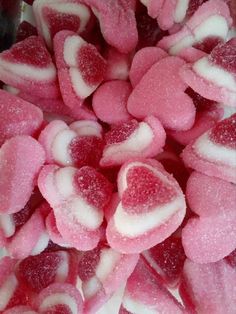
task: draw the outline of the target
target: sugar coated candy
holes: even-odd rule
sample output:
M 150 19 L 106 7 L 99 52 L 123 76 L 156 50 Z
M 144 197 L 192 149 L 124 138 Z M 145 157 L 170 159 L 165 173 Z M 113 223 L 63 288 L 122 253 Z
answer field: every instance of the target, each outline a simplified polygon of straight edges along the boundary
M 175 231 L 181 223 L 185 215 L 186 206 L 183 194 L 178 184 L 173 177 L 168 174 L 163 168 L 161 164 L 154 160 L 136 159 L 125 163 L 121 168 L 118 179 L 118 189 L 121 200 L 109 222 L 106 232 L 108 242 L 111 247 L 123 253 L 137 253 L 149 248 L 163 241 Z

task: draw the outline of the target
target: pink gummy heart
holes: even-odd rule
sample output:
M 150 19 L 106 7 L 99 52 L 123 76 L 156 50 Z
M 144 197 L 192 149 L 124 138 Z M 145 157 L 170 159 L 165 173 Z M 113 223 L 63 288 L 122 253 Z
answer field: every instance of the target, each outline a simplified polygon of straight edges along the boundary
M 182 231 L 182 241 L 185 252 L 188 258 L 198 263 L 206 263 L 215 262 L 221 259 L 233 251 L 236 246 L 236 229 L 235 225 L 236 219 L 236 214 L 234 209 L 236 201 L 236 189 L 234 185 L 217 178 L 211 177 L 195 172 L 193 172 L 188 181 L 186 193 L 187 199 L 191 209 L 201 217 L 190 219 Z
M 137 263 L 139 256 L 136 254 L 124 255 L 119 253 L 107 246 L 103 245 L 99 245 L 98 247 L 91 251 L 84 253 L 78 265 L 78 274 L 82 282 L 82 288 L 85 299 L 85 312 L 94 313 L 110 298 L 123 282 L 125 282 L 133 271 Z M 91 282 L 96 282 L 98 289 L 97 291 L 93 291 L 90 286 Z M 104 266 L 107 261 L 107 267 Z
M 184 309 L 178 302 L 170 293 L 157 277 L 151 273 L 148 267 L 142 259 L 141 257 L 134 271 L 128 280 L 126 286 L 122 304 L 125 309 L 130 313 L 175 313 L 177 314 L 184 313 Z
M 70 313 L 83 314 L 83 301 L 80 293 L 78 289 L 74 286 L 70 284 L 60 283 L 55 283 L 50 285 L 46 288 L 40 292 L 38 296 L 34 302 L 34 307 L 38 309 L 39 313 L 55 313 L 72 314 Z
M 14 136 L 19 135 L 34 135 L 39 129 L 43 121 L 43 115 L 41 110 L 32 104 L 21 99 L 3 90 L 0 90 L 0 145 L 4 144 L 4 141 Z
M 109 220 L 106 232 L 107 240 L 111 247 L 123 253 L 137 253 L 149 248 L 161 242 L 177 229 L 184 217 L 186 205 L 181 191 L 175 179 L 168 174 L 163 168 L 161 164 L 154 160 L 148 159 L 134 159 L 124 164 L 121 168 L 118 179 L 118 189 L 121 200 L 114 213 Z
M 186 166 L 205 174 L 211 176 L 217 177 L 230 182 L 236 183 L 236 160 L 235 156 L 236 152 L 236 134 L 235 130 L 236 120 L 236 113 L 230 117 L 219 122 L 211 129 L 199 137 L 193 142 L 186 146 L 182 153 L 182 157 Z
M 183 60 L 177 57 L 167 57 L 154 64 L 142 78 L 140 82 L 135 87 L 128 100 L 128 111 L 137 118 L 143 118 L 149 115 L 154 115 L 161 121 L 164 127 L 174 130 L 186 130 L 192 127 L 195 117 L 195 107 L 190 97 L 184 93 L 186 86 L 184 82 L 181 79 L 178 73 L 180 69 L 185 63 Z
M 129 96 L 131 92 L 131 86 L 129 82 L 119 80 L 110 81 L 106 82 L 97 89 L 94 93 L 92 103 L 93 109 L 97 117 L 102 121 L 111 124 L 115 124 L 124 122 L 128 121 L 131 117 L 127 110 L 127 101 Z
M 101 56 L 96 47 L 88 43 L 75 33 L 70 31 L 61 31 L 55 35 L 53 42 L 58 72 L 58 78 L 63 100 L 68 107 L 74 108 L 82 105 L 82 100 L 89 96 L 97 87 L 101 83 L 105 76 L 107 65 L 105 59 Z
M 49 54 L 41 38 L 37 36 L 31 36 L 22 41 L 15 44 L 8 50 L 5 51 L 0 54 L 0 78 L 3 82 L 30 94 L 43 98 L 55 98 L 60 97 L 55 67 Z
M 123 53 L 127 53 L 132 51 L 136 47 L 138 40 L 138 34 L 136 25 L 135 14 L 134 9 L 135 5 L 133 0 L 109 0 L 105 1 L 91 0 L 83 0 L 82 2 L 90 6 L 93 11 L 97 17 L 99 21 L 102 34 L 108 44 L 114 47 L 118 50 Z
M 236 269 L 230 266 L 224 259 L 215 263 L 201 264 L 195 263 L 187 259 L 184 266 L 183 275 L 183 281 L 180 288 L 181 295 L 187 306 L 191 302 L 192 311 L 199 313 L 206 313 L 213 312 L 211 313 L 221 314 L 225 313 L 229 314 L 233 313 L 236 305 L 235 287 L 236 273 Z
M 45 160 L 45 154 L 41 145 L 30 136 L 17 136 L 5 142 L 0 149 L 0 171 L 1 175 L 0 182 L 0 213 L 15 213 L 21 210 L 26 204 L 29 199 L 37 180 L 37 176 Z
M 59 0 L 55 1 L 51 0 L 48 1 L 36 0 L 33 5 L 33 9 L 36 20 L 37 28 L 39 33 L 41 34 L 49 48 L 52 48 L 52 41 L 55 34 L 62 30 L 68 30 L 73 31 L 80 34 L 85 30 L 87 26 L 90 21 L 91 15 L 89 8 L 85 5 L 74 0 Z
M 150 116 L 140 122 L 136 121 L 134 119 L 117 125 L 113 127 L 110 131 L 105 134 L 105 140 L 106 144 L 104 148 L 102 158 L 99 164 L 104 167 L 119 165 L 123 163 L 127 160 L 132 158 L 145 157 L 152 157 L 156 155 L 161 151 L 165 143 L 166 137 L 165 131 L 162 125 L 157 118 Z
M 180 74 L 185 83 L 189 85 L 191 88 L 202 96 L 208 99 L 223 103 L 229 106 L 236 107 L 236 68 L 235 64 L 236 48 L 236 39 L 234 38 L 227 42 L 217 45 L 212 51 L 210 55 L 201 58 L 191 65 L 191 64 L 185 66 L 181 69 Z

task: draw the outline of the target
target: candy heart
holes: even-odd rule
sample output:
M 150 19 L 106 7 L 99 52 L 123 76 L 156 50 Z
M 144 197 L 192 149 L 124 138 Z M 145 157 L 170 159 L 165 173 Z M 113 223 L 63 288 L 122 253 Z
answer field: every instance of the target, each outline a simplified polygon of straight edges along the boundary
M 236 305 L 236 298 L 234 289 L 236 277 L 236 269 L 230 266 L 224 259 L 216 263 L 200 264 L 195 263 L 187 259 L 184 266 L 183 273 L 183 281 L 180 288 L 181 295 L 185 301 L 190 298 L 194 312 L 201 313 L 211 313 L 221 314 L 226 313 L 228 314 L 233 313 Z
M 50 313 L 77 314 L 83 314 L 83 303 L 81 295 L 78 289 L 76 289 L 73 285 L 67 284 L 63 284 L 55 283 L 50 285 L 46 288 L 40 292 L 37 298 L 34 303 L 35 307 L 38 308 L 38 311 L 43 314 Z
M 127 53 L 132 51 L 136 47 L 138 39 L 138 35 L 136 25 L 134 10 L 135 6 L 135 2 L 132 0 L 125 0 L 127 1 L 119 0 L 109 0 L 105 2 L 97 0 L 83 0 L 83 3 L 89 5 L 94 13 L 97 17 L 99 21 L 102 34 L 108 44 L 114 47 L 119 51 L 123 53 Z
M 132 86 L 135 87 L 146 73 L 152 66 L 153 65 L 160 60 L 168 56 L 168 54 L 163 50 L 157 47 L 147 47 L 137 51 L 133 58 L 129 74 L 129 76 Z
M 181 223 L 185 215 L 185 211 L 186 207 L 183 195 L 180 188 L 174 178 L 169 175 L 163 168 L 161 164 L 154 160 L 137 159 L 126 163 L 121 167 L 118 180 L 118 189 L 121 200 L 117 207 L 115 212 L 108 222 L 107 231 L 106 229 L 107 240 L 111 247 L 122 253 L 137 253 L 149 248 L 161 242 L 174 232 Z
M 106 82 L 99 87 L 94 93 L 92 103 L 93 109 L 97 117 L 102 121 L 111 124 L 115 124 L 124 122 L 128 121 L 131 117 L 127 110 L 127 101 L 132 89 L 130 83 L 123 81 L 119 80 L 110 81 Z
M 0 150 L 0 174 L 1 172 L 0 181 L 0 213 L 14 213 L 20 211 L 26 204 L 30 197 L 35 185 L 38 173 L 45 160 L 45 154 L 43 148 L 36 140 L 29 136 L 21 136 L 17 136 L 10 139 L 3 144 Z
M 182 231 L 182 241 L 185 252 L 188 258 L 198 263 L 209 263 L 218 261 L 233 251 L 236 246 L 236 229 L 235 225 L 236 219 L 236 213 L 234 209 L 236 201 L 236 189 L 234 185 L 220 179 L 193 172 L 188 180 L 186 192 L 187 199 L 191 209 L 201 217 L 190 219 Z
M 145 120 L 139 123 L 134 119 L 116 126 L 111 129 L 105 136 L 105 140 L 106 144 L 104 148 L 102 158 L 99 164 L 104 167 L 111 166 L 120 165 L 130 158 L 147 157 L 152 157 L 156 155 L 161 152 L 163 147 L 165 143 L 166 135 L 164 129 L 158 119 L 151 116 L 144 119 Z
M 44 39 L 48 47 L 52 49 L 52 40 L 56 33 L 62 30 L 68 30 L 73 31 L 79 34 L 83 32 L 86 28 L 90 20 L 91 16 L 91 12 L 87 6 L 74 0 L 35 0 L 33 6 L 33 10 L 36 21 L 38 31 Z
M 93 92 L 102 81 L 104 79 L 107 65 L 105 59 L 101 56 L 96 47 L 88 43 L 81 37 L 75 33 L 70 31 L 61 31 L 56 34 L 53 40 L 56 62 L 58 70 L 58 78 L 63 100 L 68 107 L 73 108 L 82 105 L 82 99 L 86 98 L 93 93 Z
M 181 69 L 180 74 L 184 81 L 193 89 L 202 96 L 209 99 L 219 102 L 221 102 L 229 106 L 236 107 L 236 69 L 235 65 L 236 49 L 236 39 L 234 38 L 226 43 L 220 44 L 215 47 L 212 51 L 210 55 L 204 57 L 196 61 L 193 65 L 189 65 L 185 66 Z
M 128 100 L 128 111 L 135 117 L 141 119 L 149 115 L 154 115 L 160 120 L 164 127 L 174 130 L 186 130 L 192 127 L 195 117 L 195 107 L 190 97 L 184 93 L 186 86 L 178 74 L 179 70 L 186 63 L 181 59 L 177 57 L 167 57 L 154 64 L 142 78 L 140 82 L 135 87 Z
M 84 253 L 78 265 L 78 272 L 79 276 L 82 281 L 82 288 L 85 300 L 84 309 L 86 313 L 95 313 L 114 293 L 127 279 L 133 271 L 138 261 L 139 255 L 135 254 L 126 255 L 119 253 L 107 246 L 103 245 L 99 245 L 98 247 L 91 251 Z
M 230 117 L 219 122 L 211 129 L 202 135 L 193 142 L 186 146 L 182 153 L 182 157 L 185 165 L 210 176 L 214 176 L 233 183 L 236 183 L 236 135 L 235 129 L 236 119 L 236 113 Z
M 173 34 L 163 38 L 158 44 L 159 47 L 163 49 L 168 51 L 172 55 L 177 55 L 181 56 L 185 49 L 194 46 L 198 47 L 198 44 L 203 44 L 203 49 L 208 43 L 206 42 L 210 40 L 210 51 L 218 43 L 227 39 L 228 32 L 232 24 L 232 20 L 230 14 L 227 4 L 220 0 L 210 0 L 200 6 L 185 24 L 181 30 Z M 165 1 L 166 4 L 170 1 Z
M 122 304 L 125 309 L 130 313 L 135 313 L 139 314 L 144 313 L 162 313 L 177 314 L 184 313 L 184 309 L 170 293 L 160 281 L 160 280 L 151 273 L 146 265 L 141 257 L 133 273 L 128 279 L 124 295 Z
M 41 38 L 37 36 L 31 36 L 20 42 L 13 45 L 10 49 L 5 51 L 0 54 L 0 78 L 3 82 L 30 94 L 43 98 L 56 98 L 60 95 L 56 73 L 56 69 L 48 52 Z
M 0 90 L 0 147 L 4 142 L 4 141 L 14 136 L 19 135 L 34 135 L 39 129 L 43 121 L 43 115 L 41 110 L 32 104 L 21 99 L 3 90 Z

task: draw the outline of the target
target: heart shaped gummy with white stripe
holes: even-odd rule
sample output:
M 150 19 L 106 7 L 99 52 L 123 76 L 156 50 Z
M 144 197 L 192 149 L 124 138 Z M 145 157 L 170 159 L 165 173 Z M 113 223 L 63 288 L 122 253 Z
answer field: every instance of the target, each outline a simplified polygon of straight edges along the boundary
M 100 228 L 103 221 L 103 210 L 110 200 L 112 191 L 112 187 L 109 181 L 101 174 L 91 167 L 86 166 L 79 169 L 71 167 L 60 168 L 54 165 L 44 166 L 39 176 L 38 185 L 42 194 L 53 208 L 57 227 L 59 232 L 66 243 L 80 250 L 86 250 L 93 249 L 97 244 L 100 238 Z
M 111 247 L 122 253 L 137 253 L 149 248 L 163 241 L 179 227 L 185 215 L 186 206 L 183 193 L 174 178 L 167 173 L 159 162 L 149 159 L 135 159 L 124 164 L 119 172 L 118 185 L 118 189 L 121 200 L 116 209 L 108 224 L 106 232 L 108 242 Z
M 236 183 L 236 130 L 235 126 L 236 124 L 236 113 L 230 117 L 219 122 L 211 129 L 202 135 L 193 142 L 186 146 L 182 153 L 182 157 L 185 165 L 191 168 L 207 175 L 217 177 L 230 182 Z
M 204 56 L 191 65 L 191 64 L 185 66 L 180 70 L 180 74 L 185 83 L 187 84 L 195 91 L 205 98 L 226 104 L 228 106 L 236 107 L 236 68 L 235 64 L 236 52 L 236 37 L 227 42 L 217 45 L 208 56 Z
M 129 121 L 113 127 L 105 136 L 106 144 L 104 148 L 102 158 L 99 164 L 104 167 L 118 165 L 120 165 L 129 159 L 133 158 L 144 157 L 152 157 L 156 155 L 162 151 L 162 147 L 164 146 L 166 137 L 165 131 L 162 125 L 158 119 L 150 115 L 141 122 L 139 122 L 133 119 Z
M 232 20 L 230 16 L 230 12 L 228 6 L 224 1 L 218 0 L 210 0 L 200 6 L 190 18 L 186 22 L 182 29 L 176 33 L 168 36 L 159 41 L 158 46 L 159 47 L 167 51 L 172 55 L 177 55 L 185 57 L 186 51 L 191 51 L 193 47 L 208 41 L 209 40 L 214 39 L 212 48 L 218 43 L 226 40 L 227 38 L 228 32 L 232 24 Z
M 86 28 L 91 18 L 91 12 L 89 8 L 85 5 L 74 0 L 35 0 L 33 4 L 33 9 L 38 31 L 44 39 L 48 47 L 52 49 L 52 40 L 56 33 L 62 30 L 68 30 L 73 31 L 79 34 L 83 32 Z
M 58 120 L 54 120 L 47 125 L 41 133 L 39 137 L 39 141 L 46 151 L 46 158 L 48 163 L 55 163 L 62 166 L 74 166 L 81 167 L 87 165 L 96 167 L 98 164 L 101 157 L 104 144 L 103 145 L 102 132 L 102 128 L 99 123 L 90 120 L 76 121 L 68 126 L 64 121 Z
M 86 98 L 94 92 L 94 91 L 103 80 L 105 76 L 107 64 L 104 58 L 100 54 L 95 46 L 86 42 L 84 39 L 75 33 L 70 31 L 61 31 L 56 34 L 53 40 L 57 69 L 58 67 L 58 76 L 62 97 L 65 103 L 68 107 L 73 108 L 77 106 L 81 106 L 81 100 Z
M 8 50 L 3 51 L 0 55 L 0 78 L 3 82 L 30 94 L 43 98 L 57 98 L 60 94 L 57 78 L 56 69 L 52 61 L 52 59 L 45 46 L 41 38 L 37 36 L 31 36 L 22 41 L 15 44 Z

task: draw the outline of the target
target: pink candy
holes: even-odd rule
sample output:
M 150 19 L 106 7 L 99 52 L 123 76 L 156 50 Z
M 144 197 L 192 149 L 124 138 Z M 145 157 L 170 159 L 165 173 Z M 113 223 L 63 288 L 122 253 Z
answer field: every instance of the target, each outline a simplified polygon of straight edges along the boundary
M 184 197 L 175 179 L 169 175 L 157 161 L 151 160 L 135 159 L 124 164 L 121 168 L 118 179 L 118 189 L 121 200 L 116 209 L 113 215 L 108 222 L 108 226 L 106 232 L 108 242 L 111 247 L 123 253 L 137 253 L 149 248 L 161 242 L 177 229 L 181 223 L 185 215 L 185 211 L 186 207 Z
M 91 12 L 87 6 L 75 0 L 45 0 L 35 0 L 33 6 L 34 13 L 36 18 L 37 29 L 44 39 L 48 47 L 52 49 L 52 40 L 55 34 L 60 31 L 65 29 L 79 33 L 79 34 L 85 31 L 88 24 L 90 20 Z
M 99 164 L 104 167 L 110 166 L 119 165 L 123 164 L 126 160 L 133 158 L 144 157 L 152 157 L 159 153 L 164 145 L 166 137 L 165 132 L 161 124 L 157 118 L 151 116 L 144 119 L 144 121 L 139 123 L 135 120 L 131 120 L 122 124 L 116 126 L 109 131 L 105 136 L 106 145 L 105 145 L 102 158 Z
M 30 136 L 17 136 L 6 141 L 2 146 L 0 150 L 0 171 L 1 175 L 0 180 L 0 213 L 14 213 L 22 209 L 26 204 L 30 197 L 36 183 L 37 176 L 45 160 L 45 154 L 41 145 Z
M 39 129 L 42 123 L 43 119 L 43 115 L 40 109 L 33 105 L 20 99 L 20 98 L 14 96 L 0 89 L 0 145 L 4 143 L 4 141 L 14 136 L 19 135 L 34 135 Z
M 56 73 L 56 69 L 48 52 L 41 38 L 35 36 L 31 36 L 21 42 L 14 44 L 10 49 L 5 51 L 0 54 L 0 78 L 3 82 L 30 94 L 43 98 L 55 98 L 59 96 L 59 91 Z
M 54 211 L 57 227 L 65 242 L 81 250 L 88 250 L 93 249 L 97 245 L 100 238 L 101 232 L 100 228 L 103 220 L 103 209 L 109 201 L 111 196 L 111 185 L 106 178 L 91 167 L 83 167 L 78 169 L 71 167 L 60 168 L 54 165 L 48 165 L 43 168 L 39 176 L 38 184 L 42 194 L 47 200 L 52 207 Z M 63 185 L 66 179 L 67 184 Z
M 186 130 L 192 127 L 195 117 L 195 108 L 191 99 L 188 95 L 184 93 L 187 86 L 185 85 L 178 74 L 180 68 L 184 65 L 184 61 L 177 57 L 167 57 L 154 64 L 142 78 L 140 82 L 135 87 L 128 100 L 128 111 L 135 117 L 140 119 L 150 115 L 154 115 L 160 120 L 164 127 L 174 130 Z
M 186 196 L 191 209 L 200 217 L 190 219 L 182 232 L 182 236 L 183 244 L 187 257 L 198 263 L 206 263 L 215 262 L 221 259 L 233 251 L 236 247 L 236 229 L 235 225 L 236 217 L 235 207 L 236 199 L 236 189 L 234 185 L 217 178 L 211 177 L 195 172 L 193 172 L 190 177 L 187 184 Z
M 211 176 L 214 176 L 233 183 L 236 183 L 236 171 L 235 149 L 236 139 L 235 128 L 236 114 L 231 116 L 231 117 L 220 122 L 214 127 L 202 135 L 193 142 L 186 146 L 187 147 L 183 150 L 182 157 L 186 165 L 198 171 Z

